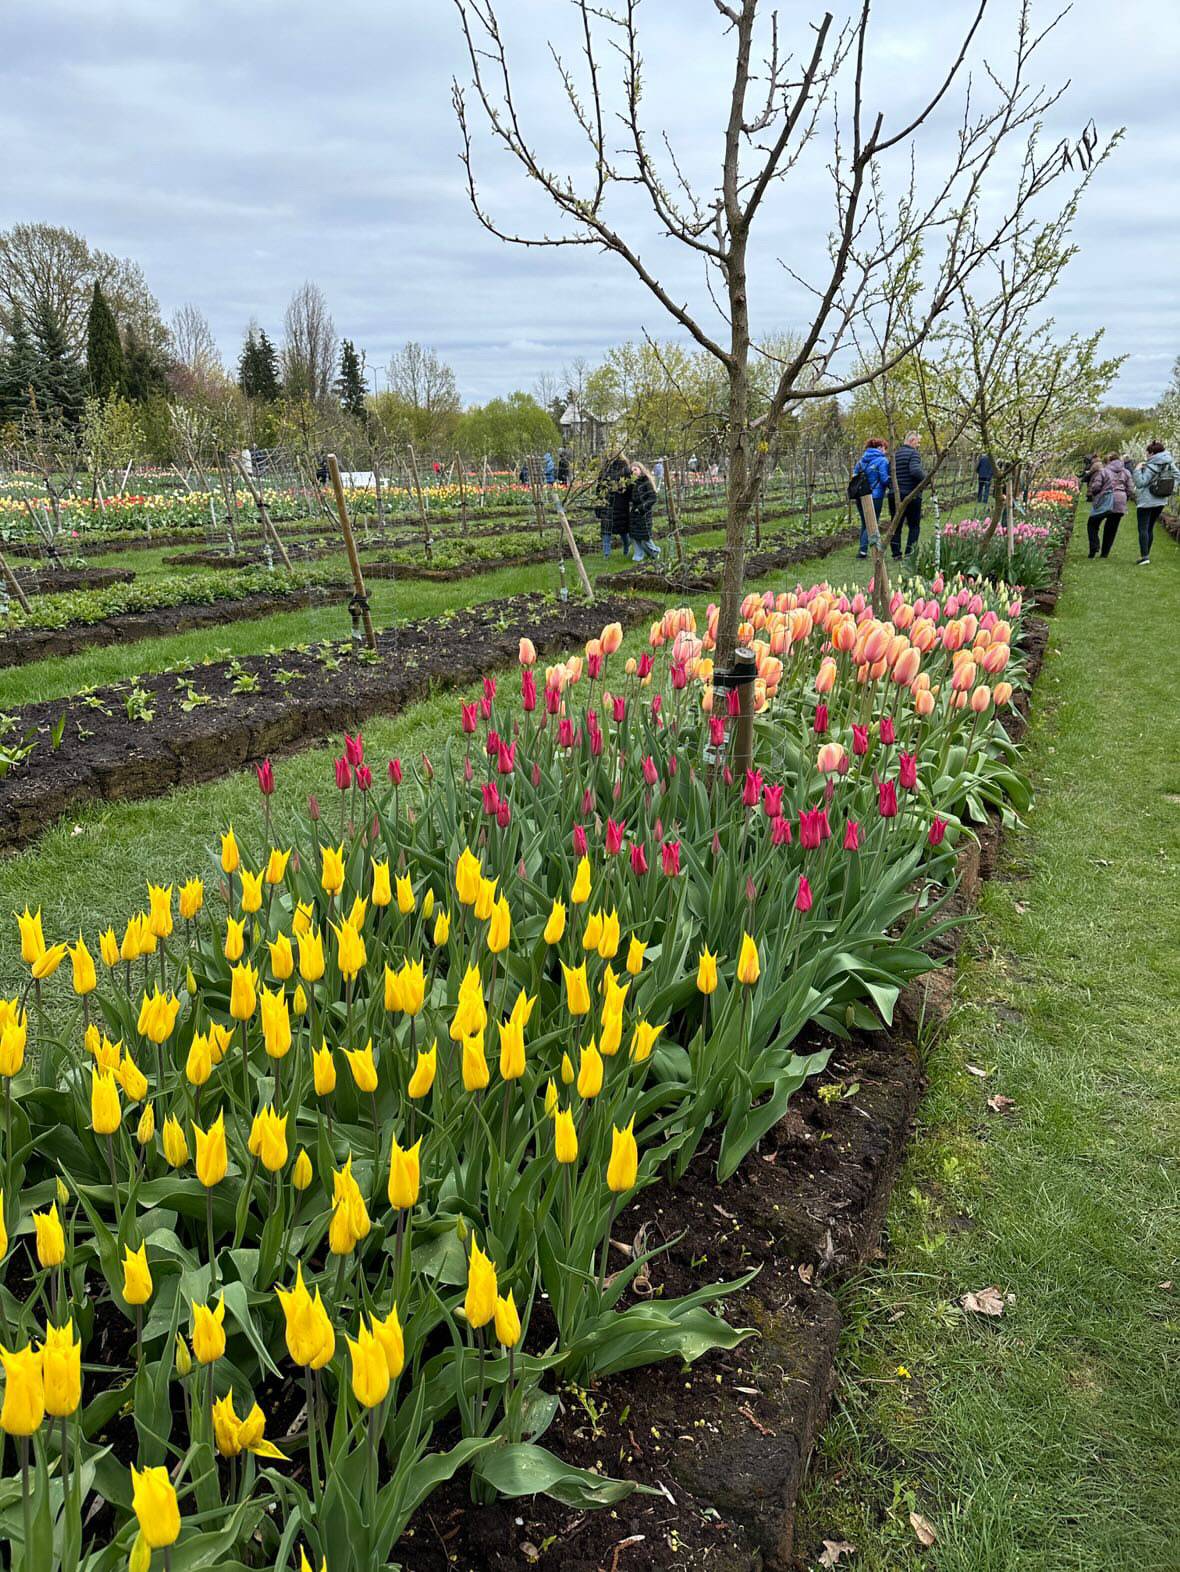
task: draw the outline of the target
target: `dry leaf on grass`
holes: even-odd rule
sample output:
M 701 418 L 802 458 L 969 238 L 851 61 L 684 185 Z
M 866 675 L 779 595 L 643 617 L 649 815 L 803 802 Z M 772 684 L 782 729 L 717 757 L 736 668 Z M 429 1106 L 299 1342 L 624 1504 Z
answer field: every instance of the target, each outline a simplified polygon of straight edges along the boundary
M 937 1533 L 932 1524 L 920 1514 L 912 1511 L 909 1515 L 909 1522 L 920 1544 L 926 1548 L 932 1547 L 937 1541 Z
M 972 1064 L 968 1063 L 965 1068 L 969 1074 L 981 1079 L 987 1079 L 991 1072 Z
M 969 1312 L 990 1317 L 1001 1317 L 1005 1308 L 1005 1300 L 1001 1290 L 994 1286 L 989 1286 L 977 1291 L 964 1293 L 960 1301 L 963 1309 Z
M 1003 1114 L 1009 1113 L 1015 1109 L 1017 1105 L 1014 1099 L 1003 1094 L 997 1094 L 987 1099 L 987 1106 L 992 1112 Z
M 834 1541 L 826 1539 L 823 1542 L 823 1550 L 819 1558 L 819 1566 L 826 1568 L 836 1567 L 843 1556 L 853 1556 L 856 1552 L 856 1547 L 848 1541 Z

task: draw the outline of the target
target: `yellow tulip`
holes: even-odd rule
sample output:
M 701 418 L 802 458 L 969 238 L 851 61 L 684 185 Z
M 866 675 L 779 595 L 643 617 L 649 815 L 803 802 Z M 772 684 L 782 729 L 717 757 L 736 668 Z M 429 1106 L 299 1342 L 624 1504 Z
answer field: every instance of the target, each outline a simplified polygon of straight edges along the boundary
M 232 825 L 221 835 L 221 866 L 224 873 L 230 875 L 237 870 L 240 864 L 240 854 Z
M 510 1019 L 499 1023 L 500 1060 L 499 1065 L 501 1079 L 512 1080 L 521 1078 L 525 1074 L 526 1062 L 524 1040 L 524 1027 L 518 1023 Z
M 180 1008 L 180 1000 L 175 994 L 163 995 L 157 987 L 150 997 L 145 993 L 139 1014 L 137 1025 L 138 1031 L 156 1045 L 162 1044 L 172 1034 Z
M 224 1178 L 228 1169 L 228 1159 L 223 1112 L 219 1112 L 216 1119 L 207 1131 L 194 1123 L 193 1128 L 196 1145 L 196 1168 L 199 1181 L 207 1188 L 212 1188 Z
M 259 978 L 257 969 L 247 963 L 231 967 L 230 1015 L 237 1021 L 248 1021 L 254 1014 L 257 1004 L 257 989 Z
M 132 1102 L 138 1102 L 146 1096 L 149 1084 L 146 1077 L 135 1062 L 129 1053 L 124 1052 L 117 1071 L 117 1076 L 126 1097 Z
M 451 922 L 450 914 L 440 910 L 435 920 L 433 934 L 433 942 L 436 948 L 440 948 L 448 942 Z
M 588 857 L 582 856 L 579 861 L 576 869 L 575 878 L 570 894 L 570 900 L 572 904 L 577 905 L 584 904 L 589 897 L 591 889 L 591 869 Z
M 435 895 L 433 889 L 428 888 L 423 898 L 421 910 L 423 923 L 429 922 L 434 914 L 435 904 Z
M 433 1041 L 428 1051 L 419 1050 L 416 1065 L 407 1087 L 407 1095 L 412 1099 L 420 1099 L 428 1094 L 435 1080 L 437 1065 L 437 1043 Z
M 308 1007 L 308 996 L 301 983 L 296 985 L 291 1004 L 291 1014 L 297 1018 L 301 1018 L 306 1012 Z
M 191 1042 L 185 1065 L 185 1074 L 190 1084 L 196 1087 L 203 1086 L 210 1078 L 213 1065 L 209 1039 L 204 1033 L 196 1032 Z
M 224 1026 L 216 1022 L 210 1022 L 208 1034 L 210 1052 L 213 1065 L 217 1066 L 224 1058 L 234 1034 L 235 1028 Z
M 425 968 L 420 960 L 411 961 L 407 959 L 403 964 L 399 974 L 400 1008 L 403 1012 L 412 1017 L 420 1013 L 424 1003 L 425 991 Z
M 607 1173 L 608 1189 L 617 1194 L 623 1193 L 634 1187 L 636 1181 L 638 1160 L 637 1143 L 633 1132 L 634 1116 L 622 1131 L 612 1125 L 612 1146 Z
M 313 1052 L 313 1070 L 314 1088 L 317 1096 L 323 1097 L 333 1093 L 337 1083 L 337 1074 L 331 1050 L 324 1040 L 320 1049 Z
M 299 971 L 302 978 L 309 983 L 314 983 L 322 978 L 325 968 L 322 933 L 311 926 L 297 933 L 299 952 Z
M 346 920 L 359 934 L 363 928 L 369 901 L 358 894 L 354 899 Z
M 465 1091 L 474 1092 L 486 1088 L 489 1082 L 490 1074 L 486 1058 L 483 1031 L 463 1038 L 462 1045 L 462 1077 Z
M 494 1317 L 494 1322 L 497 1339 L 504 1348 L 512 1348 L 518 1343 L 521 1335 L 521 1324 L 511 1289 L 505 1297 L 497 1296 Z
M 383 1321 L 375 1316 L 371 1317 L 372 1330 L 384 1353 L 389 1374 L 391 1380 L 396 1380 L 405 1366 L 404 1337 L 395 1303 L 388 1315 Z
M 378 1074 L 374 1059 L 372 1039 L 367 1040 L 365 1048 L 360 1050 L 344 1050 L 357 1089 L 363 1093 L 374 1093 L 378 1085 Z
M 332 925 L 337 937 L 337 963 L 342 976 L 349 980 L 353 980 L 366 964 L 367 954 L 364 938 L 351 922 L 345 921 L 340 926 Z
M 604 1010 L 602 1024 L 598 1039 L 599 1051 L 604 1058 L 613 1057 L 618 1051 L 621 1044 L 622 1032 L 622 1010 Z
M 583 931 L 582 944 L 585 951 L 597 951 L 603 931 L 603 913 L 593 911 L 588 913 Z
M 307 1151 L 301 1147 L 298 1152 L 292 1169 L 291 1180 L 293 1187 L 298 1191 L 303 1192 L 310 1186 L 313 1176 L 312 1165 Z
M 482 1251 L 473 1236 L 471 1243 L 471 1252 L 468 1269 L 467 1287 L 464 1306 L 465 1315 L 469 1325 L 477 1330 L 492 1320 L 495 1314 L 497 1294 L 497 1272 L 494 1264 Z
M 114 1075 L 109 1072 L 100 1074 L 92 1066 L 91 1105 L 91 1126 L 97 1135 L 111 1136 L 120 1127 L 122 1114 L 118 1090 Z
M 384 988 L 383 999 L 384 1007 L 387 1012 L 399 1012 L 402 1008 L 402 993 L 399 973 L 386 963 L 384 974 Z
M 0 1355 L 5 1375 L 4 1399 L 0 1414 L 0 1429 L 11 1436 L 28 1437 L 39 1429 L 45 1414 L 45 1402 L 42 1353 L 29 1344 L 24 1349 L 11 1352 L 0 1345 Z
M 272 1059 L 281 1059 L 289 1052 L 293 1040 L 288 1006 L 284 992 L 281 988 L 272 992 L 264 987 L 259 995 L 260 1015 L 265 1052 Z
M 313 925 L 314 908 L 313 903 L 301 901 L 297 902 L 292 922 L 293 933 L 298 938 L 310 931 Z
M 203 882 L 198 878 L 193 878 L 185 882 L 180 888 L 178 901 L 180 914 L 183 920 L 192 920 L 203 907 Z
M 357 1339 L 347 1338 L 351 1361 L 351 1385 L 354 1396 L 363 1407 L 374 1409 L 383 1402 L 389 1391 L 390 1379 L 388 1363 L 381 1342 L 363 1322 L 359 1326 Z
M 82 998 L 93 991 L 97 985 L 97 978 L 95 964 L 80 932 L 77 943 L 69 948 L 72 964 L 72 984 L 74 993 Z
M 166 1161 L 174 1168 L 180 1167 L 188 1161 L 189 1154 L 187 1141 L 182 1126 L 174 1116 L 170 1115 L 165 1120 L 162 1133 L 162 1142 Z
M 380 862 L 371 858 L 372 883 L 371 898 L 374 906 L 383 908 L 388 906 L 392 899 L 389 864 L 387 860 Z
M 139 1145 L 145 1147 L 152 1142 L 155 1132 L 155 1119 L 154 1106 L 149 1102 L 144 1107 L 137 1125 L 136 1138 Z
M 45 953 L 46 947 L 43 932 L 41 908 L 35 914 L 30 913 L 27 903 L 24 912 L 16 917 L 21 943 L 21 960 L 31 966 Z
M 141 1306 L 150 1300 L 153 1290 L 153 1282 L 146 1255 L 146 1244 L 142 1244 L 137 1251 L 132 1251 L 129 1245 L 125 1245 L 125 1253 L 123 1263 L 123 1296 L 127 1303 L 136 1306 Z
M 105 965 L 109 967 L 115 966 L 121 958 L 118 940 L 113 928 L 109 928 L 100 935 L 100 955 Z
M 635 976 L 639 974 L 644 963 L 647 944 L 633 935 L 629 941 L 626 963 L 626 969 L 630 975 Z
M 232 963 L 239 961 L 244 953 L 244 937 L 245 919 L 236 919 L 228 915 L 226 925 L 226 934 L 223 946 L 223 953 L 226 959 Z
M 343 888 L 345 877 L 345 871 L 343 853 L 343 844 L 338 848 L 321 846 L 322 867 L 321 874 L 321 886 L 328 895 L 333 897 L 339 895 Z
M 594 1099 L 600 1093 L 603 1085 L 604 1071 L 603 1061 L 593 1039 L 581 1052 L 577 1081 L 577 1091 L 584 1100 Z
M 403 915 L 407 915 L 415 910 L 416 903 L 411 878 L 407 875 L 399 875 L 396 879 L 396 895 L 398 910 Z
M 417 1204 L 420 1191 L 420 1138 L 412 1147 L 403 1150 L 394 1137 L 392 1142 L 387 1190 L 390 1206 L 396 1210 L 405 1210 Z
M 180 1517 L 176 1494 L 166 1466 L 150 1467 L 139 1472 L 132 1464 L 133 1506 L 143 1540 L 151 1550 L 170 1547 L 180 1535 Z
M 666 1023 L 654 1026 L 645 1020 L 640 1020 L 636 1024 L 633 1032 L 630 1051 L 632 1060 L 637 1063 L 642 1063 L 649 1058 L 657 1040 L 665 1028 Z
M 698 991 L 706 995 L 712 994 L 716 990 L 718 983 L 718 977 L 717 956 L 704 946 L 700 954 L 696 982 Z
M 751 986 L 758 981 L 760 974 L 760 963 L 756 941 L 747 933 L 743 933 L 736 975 L 738 981 L 744 985 Z
M 291 848 L 284 852 L 276 848 L 270 850 L 265 872 L 265 878 L 267 883 L 273 886 L 279 884 L 284 879 L 291 853 Z
M 240 875 L 241 881 L 241 908 L 243 912 L 253 914 L 260 910 L 262 905 L 262 886 L 263 876 L 262 872 L 252 872 L 243 868 Z
M 488 931 L 487 940 L 489 951 L 493 954 L 502 953 L 508 946 L 511 936 L 511 918 L 510 909 L 506 898 L 501 896 L 492 911 Z
M 491 916 L 495 904 L 498 879 L 481 879 L 480 885 L 474 908 L 474 915 L 478 921 L 487 922 Z
M 551 1078 L 547 1082 L 544 1099 L 544 1110 L 547 1117 L 553 1117 L 556 1113 L 558 1101 L 558 1094 L 555 1081 Z
M 10 1078 L 19 1073 L 24 1063 L 28 1032 L 28 1017 L 26 1011 L 10 1017 L 0 1030 L 0 1076 Z
M 268 1172 L 275 1173 L 285 1166 L 289 1153 L 287 1138 L 288 1115 L 279 1116 L 272 1106 L 261 1110 L 252 1123 L 248 1149 L 261 1163 Z
M 552 904 L 543 934 L 544 941 L 549 945 L 553 945 L 559 942 L 564 933 L 566 925 L 566 908 L 564 903 L 559 900 L 555 899 Z
M 82 1394 L 81 1341 L 75 1339 L 72 1317 L 60 1328 L 48 1324 L 41 1354 L 45 1412 L 54 1417 L 63 1417 L 73 1414 L 80 1406 Z
M 612 909 L 610 913 L 603 916 L 600 936 L 597 948 L 600 959 L 611 960 L 617 955 L 620 942 L 620 923 L 617 910 Z
M 267 941 L 270 954 L 272 975 L 279 981 L 286 981 L 293 975 L 295 963 L 293 946 L 289 937 L 281 931 L 273 941 Z
M 563 1052 L 560 1067 L 560 1073 L 563 1084 L 568 1086 L 575 1080 L 576 1074 L 572 1061 L 568 1052 Z
M 573 968 L 566 966 L 563 961 L 561 964 L 564 977 L 567 1009 L 572 1016 L 579 1017 L 589 1013 L 590 1002 L 585 963 Z
M 554 1149 L 556 1161 L 563 1164 L 570 1164 L 576 1161 L 578 1150 L 578 1142 L 575 1124 L 571 1110 L 557 1110 L 554 1123 Z
M 296 1284 L 293 1290 L 276 1289 L 285 1317 L 285 1334 L 288 1353 L 295 1364 L 313 1369 L 322 1369 L 331 1359 L 335 1350 L 335 1335 L 318 1288 L 314 1300 L 303 1283 L 301 1264 L 297 1268 Z
M 211 1364 L 224 1355 L 226 1347 L 226 1334 L 224 1329 L 225 1311 L 224 1295 L 215 1308 L 191 1301 L 192 1317 L 192 1345 L 193 1353 L 198 1362 L 205 1365 Z
M 168 938 L 173 932 L 172 902 L 173 886 L 162 887 L 154 886 L 149 882 L 148 887 L 149 901 L 148 926 L 153 935 L 160 939 Z
M 63 943 L 57 943 L 46 950 L 33 964 L 31 968 L 31 976 L 36 981 L 43 981 L 54 974 L 67 953 L 67 945 Z
M 458 899 L 462 905 L 473 906 L 479 894 L 482 874 L 481 862 L 474 855 L 469 847 L 465 847 L 457 860 L 455 876 L 455 886 Z

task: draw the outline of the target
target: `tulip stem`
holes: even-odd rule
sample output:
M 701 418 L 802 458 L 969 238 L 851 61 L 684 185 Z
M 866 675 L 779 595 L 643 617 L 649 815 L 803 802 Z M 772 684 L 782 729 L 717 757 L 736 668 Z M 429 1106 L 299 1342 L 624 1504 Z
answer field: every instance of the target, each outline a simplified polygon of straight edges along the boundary
M 607 1224 L 604 1236 L 598 1284 L 598 1292 L 600 1299 L 604 1291 L 607 1271 L 611 1234 L 619 1202 L 617 1196 L 612 1195 Z
M 218 1285 L 218 1277 L 217 1264 L 214 1235 L 212 1191 L 206 1187 L 206 1215 L 208 1248 L 210 1263 L 210 1292 L 215 1291 Z
M 63 1509 L 68 1497 L 70 1480 L 67 1423 L 67 1417 L 63 1413 L 60 1417 L 60 1470 L 63 1486 Z
M 142 1370 L 143 1360 L 143 1312 L 142 1305 L 135 1305 L 137 1370 Z
M 121 1230 L 122 1224 L 121 1205 L 113 1151 L 113 1137 L 109 1132 L 106 1137 L 108 1164 L 112 1189 L 112 1199 L 116 1217 L 117 1227 Z
M 20 1449 L 22 1493 L 23 1541 L 22 1565 L 28 1572 L 32 1572 L 32 1535 L 31 1498 L 29 1472 L 29 1453 L 30 1439 L 23 1435 L 20 1439 Z
M 308 1431 L 308 1452 L 314 1499 L 318 1508 L 320 1500 L 320 1487 L 316 1435 L 317 1421 L 313 1391 L 311 1366 L 305 1366 L 305 1385 Z

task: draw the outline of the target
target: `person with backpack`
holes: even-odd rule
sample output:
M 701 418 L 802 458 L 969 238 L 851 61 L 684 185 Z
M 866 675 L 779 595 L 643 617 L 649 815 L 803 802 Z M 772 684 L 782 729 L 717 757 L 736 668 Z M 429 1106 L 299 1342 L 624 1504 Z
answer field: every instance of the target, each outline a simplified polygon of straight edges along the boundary
M 1163 512 L 1166 500 L 1174 494 L 1177 480 L 1176 465 L 1165 444 L 1157 439 L 1147 445 L 1145 462 L 1134 469 L 1133 480 L 1136 490 L 1136 516 L 1140 554 L 1137 565 L 1149 565 L 1154 526 Z
M 869 537 L 862 499 L 871 494 L 879 526 L 882 504 L 890 485 L 890 468 L 884 449 L 885 444 L 881 439 L 871 438 L 866 441 L 864 452 L 854 468 L 848 487 L 848 497 L 856 502 L 861 524 L 858 558 L 865 559 L 868 555 Z
M 902 522 L 906 528 L 905 556 L 910 557 L 914 552 L 920 533 L 922 506 L 922 494 L 919 488 L 927 477 L 919 455 L 920 434 L 912 431 L 906 434 L 893 459 L 893 475 L 896 483 Z M 901 523 L 893 529 L 890 542 L 892 557 L 901 559 Z
M 986 505 L 989 499 L 991 486 L 995 473 L 994 461 L 989 453 L 982 453 L 979 458 L 975 467 L 977 478 L 977 504 L 981 506 Z
M 638 563 L 647 558 L 658 560 L 661 548 L 652 540 L 652 521 L 657 499 L 657 489 L 654 478 L 647 468 L 640 462 L 633 462 L 631 466 L 632 482 L 629 507 L 629 534 L 632 547 L 632 560 Z
M 1091 508 L 1087 523 L 1090 560 L 1099 555 L 1101 530 L 1101 556 L 1107 557 L 1117 529 L 1117 521 L 1112 530 L 1109 522 L 1113 514 L 1114 488 L 1114 478 L 1099 454 L 1095 454 L 1090 461 L 1086 477 L 1087 493 Z

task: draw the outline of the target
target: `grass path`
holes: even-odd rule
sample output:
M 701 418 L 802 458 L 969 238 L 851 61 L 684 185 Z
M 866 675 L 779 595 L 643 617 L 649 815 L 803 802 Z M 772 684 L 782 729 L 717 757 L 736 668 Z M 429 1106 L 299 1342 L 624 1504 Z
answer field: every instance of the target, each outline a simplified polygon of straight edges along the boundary
M 858 1547 L 839 1565 L 866 1572 L 920 1565 L 944 1572 L 1174 1572 L 1180 1565 L 1180 1169 L 1180 721 L 1173 660 L 1180 554 L 1165 535 L 1148 570 L 1136 569 L 1132 535 L 1125 526 L 1114 559 L 1088 563 L 1084 528 L 1075 536 L 1028 741 L 1038 798 L 1026 834 L 1011 836 L 963 951 L 950 1026 L 933 1050 L 920 1128 L 893 1198 L 885 1263 L 848 1286 L 840 1404 L 814 1466 L 796 1540 L 806 1565 L 817 1566 L 823 1537 Z M 999 1322 L 963 1315 L 956 1297 L 992 1284 L 1014 1297 Z M 921 1552 L 908 1518 L 915 1509 L 936 1526 L 937 1545 Z M 1009 1116 L 989 1112 L 986 1099 L 998 1093 L 1016 1100 Z

